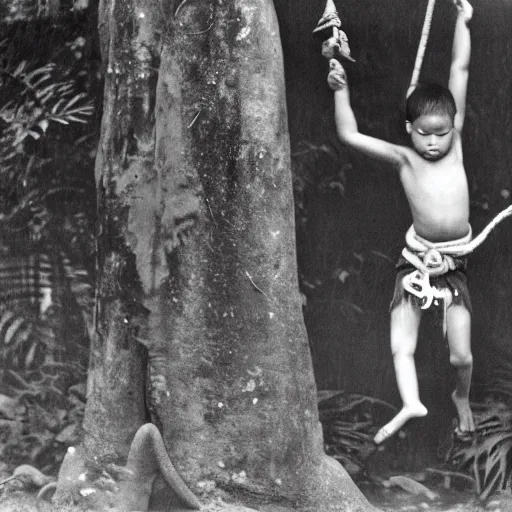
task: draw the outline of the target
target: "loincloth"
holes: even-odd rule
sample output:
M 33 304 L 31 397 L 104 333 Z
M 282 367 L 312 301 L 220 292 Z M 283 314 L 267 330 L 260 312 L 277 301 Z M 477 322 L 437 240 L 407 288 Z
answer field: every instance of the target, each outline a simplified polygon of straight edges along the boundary
M 471 228 L 468 224 L 468 234 L 460 239 L 443 242 L 432 242 L 419 236 L 412 225 L 406 233 L 406 246 L 402 252 L 402 256 L 397 265 L 398 272 L 393 299 L 390 308 L 396 307 L 405 298 L 410 299 L 423 309 L 427 309 L 432 305 L 438 305 L 442 300 L 444 308 L 444 320 L 446 320 L 446 300 L 442 290 L 448 288 L 452 293 L 452 304 L 463 304 L 471 313 L 471 304 L 465 271 L 466 267 L 466 257 L 483 242 L 492 230 L 503 220 L 512 215 L 512 204 L 502 211 L 473 239 Z M 446 329 L 446 321 L 442 324 Z
M 454 258 L 455 268 L 439 276 L 430 278 L 430 284 L 439 290 L 446 289 L 450 289 L 452 296 L 452 305 L 463 305 L 471 314 L 472 308 L 467 279 L 466 271 L 467 263 L 467 257 L 461 257 L 459 258 Z M 393 297 L 390 306 L 390 312 L 404 300 L 408 300 L 413 306 L 422 307 L 422 299 L 413 295 L 405 290 L 403 286 L 403 278 L 417 269 L 401 255 L 396 265 L 397 274 L 395 282 Z M 442 300 L 434 300 L 432 305 L 436 307 L 442 305 Z

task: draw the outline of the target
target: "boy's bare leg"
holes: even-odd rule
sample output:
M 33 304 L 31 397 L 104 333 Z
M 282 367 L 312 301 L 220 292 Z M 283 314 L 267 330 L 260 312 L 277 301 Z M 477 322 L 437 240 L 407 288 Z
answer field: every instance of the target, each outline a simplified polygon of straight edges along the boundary
M 473 417 L 469 403 L 469 395 L 473 365 L 472 360 L 470 337 L 471 333 L 471 319 L 469 311 L 463 306 L 459 305 L 451 305 L 447 311 L 447 333 L 450 352 L 450 362 L 456 369 L 456 387 L 452 395 L 452 399 L 456 407 L 459 419 L 459 424 L 458 429 L 460 433 L 474 432 L 475 428 Z
M 427 415 L 427 408 L 420 402 L 417 377 L 414 358 L 421 315 L 421 310 L 413 305 L 406 299 L 391 311 L 391 348 L 393 356 L 397 383 L 403 406 L 399 413 L 387 424 L 381 428 L 374 438 L 374 443 L 380 444 L 394 434 L 409 420 L 416 417 L 421 417 Z

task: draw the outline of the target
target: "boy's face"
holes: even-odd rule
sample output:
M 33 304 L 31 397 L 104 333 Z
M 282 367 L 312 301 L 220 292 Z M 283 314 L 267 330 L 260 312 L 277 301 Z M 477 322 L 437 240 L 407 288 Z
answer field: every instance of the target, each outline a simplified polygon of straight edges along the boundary
M 423 115 L 415 119 L 413 123 L 406 121 L 406 131 L 410 134 L 412 143 L 416 152 L 426 159 L 432 161 L 438 160 L 444 157 L 451 149 L 453 137 L 453 122 L 451 118 L 448 114 L 441 114 L 434 113 Z

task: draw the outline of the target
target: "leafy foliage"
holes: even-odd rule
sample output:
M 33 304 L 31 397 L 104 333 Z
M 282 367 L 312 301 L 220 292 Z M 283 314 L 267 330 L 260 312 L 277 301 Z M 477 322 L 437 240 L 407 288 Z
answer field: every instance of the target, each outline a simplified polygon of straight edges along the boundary
M 55 472 L 63 457 L 68 446 L 78 442 L 85 403 L 85 368 L 74 364 L 53 364 L 43 364 L 39 369 L 23 373 L 7 370 L 0 372 L 0 380 L 4 394 L 0 394 L 0 411 L 4 418 L 0 422 L 0 458 L 14 467 L 28 462 L 33 463 L 44 471 Z M 78 377 L 82 383 L 71 385 Z
M 319 414 L 323 429 L 325 448 L 327 454 L 340 461 L 348 472 L 354 475 L 365 471 L 365 461 L 376 449 L 373 438 L 378 429 L 375 425 L 374 418 L 374 412 L 377 407 L 394 409 L 394 407 L 386 402 L 372 397 L 358 394 L 347 394 L 342 391 L 320 391 L 318 395 Z
M 342 156 L 341 161 L 347 163 L 340 165 L 340 144 L 335 141 L 332 134 L 324 136 L 325 143 L 315 145 L 307 141 L 301 141 L 292 155 L 293 184 L 299 253 L 299 263 L 301 270 L 299 277 L 305 311 L 306 321 L 309 325 L 318 314 L 324 315 L 327 308 L 334 308 L 348 322 L 357 322 L 363 312 L 356 300 L 348 294 L 339 294 L 334 298 L 333 290 L 340 284 L 344 284 L 348 277 L 359 275 L 361 260 L 355 266 L 349 265 L 345 268 L 319 267 L 319 265 L 310 265 L 315 268 L 307 272 L 300 251 L 308 252 L 308 249 L 321 253 L 329 250 L 327 246 L 333 242 L 330 236 L 325 236 L 320 247 L 313 240 L 309 240 L 311 228 L 308 224 L 311 220 L 311 211 L 317 207 L 316 201 L 329 201 L 336 200 L 341 202 L 345 200 L 346 173 L 352 165 Z M 308 301 L 309 298 L 316 298 L 325 295 L 329 297 L 327 303 L 321 300 Z
M 7 66 L 0 70 L 0 186 L 1 200 L 4 204 L 4 215 L 12 209 L 15 203 L 20 210 L 19 204 L 30 205 L 35 204 L 34 189 L 40 188 L 41 182 L 35 180 L 35 172 L 45 161 L 37 162 L 36 152 L 25 142 L 28 137 L 35 141 L 40 140 L 47 132 L 51 124 L 56 123 L 67 126 L 71 123 L 86 123 L 94 111 L 92 101 L 85 92 L 77 92 L 76 81 L 65 76 L 53 62 L 38 65 L 23 60 L 15 65 Z M 45 195 L 39 190 L 39 195 Z
M 51 2 L 47 1 L 33 0 L 11 0 L 2 8 L 0 3 L 0 20 L 6 23 L 25 22 L 32 20 L 51 19 L 63 18 L 68 13 L 88 8 L 89 0 L 60 0 Z
M 293 183 L 297 223 L 299 227 L 304 228 L 308 217 L 308 195 L 316 192 L 324 195 L 335 191 L 342 198 L 345 192 L 345 176 L 346 166 L 339 167 L 337 153 L 334 145 L 328 141 L 323 144 L 315 145 L 307 141 L 301 141 L 292 155 Z
M 476 436 L 471 445 L 462 446 L 454 451 L 452 459 L 461 469 L 469 469 L 473 474 L 477 487 L 477 491 L 482 499 L 486 499 L 493 491 L 510 487 L 510 479 L 512 468 L 512 411 L 509 406 L 500 402 L 490 401 L 484 404 L 475 404 L 474 408 L 476 425 Z
M 512 362 L 507 358 L 499 357 L 498 363 L 492 373 L 490 381 L 486 386 L 487 394 L 493 397 L 498 397 L 506 401 L 512 400 Z
M 0 74 L 0 243 L 2 250 L 2 292 L 0 296 L 0 319 L 16 317 L 17 326 L 26 326 L 20 336 L 3 337 L 2 362 L 13 368 L 29 368 L 36 362 L 55 359 L 56 353 L 64 351 L 65 344 L 80 356 L 84 344 L 79 333 L 71 333 L 63 327 L 75 314 L 68 306 L 70 302 L 76 302 L 86 324 L 91 323 L 93 276 L 87 264 L 94 252 L 93 225 L 84 221 L 93 202 L 80 197 L 91 185 L 83 187 L 83 178 L 69 172 L 69 168 L 81 170 L 78 162 L 86 153 L 91 169 L 94 155 L 90 152 L 94 141 L 87 126 L 85 137 L 80 129 L 74 133 L 68 129 L 62 134 L 55 125 L 87 125 L 94 111 L 92 98 L 79 83 L 78 78 L 83 70 L 77 63 L 86 40 L 79 37 L 57 52 L 59 65 L 53 62 L 39 63 L 25 60 L 17 61 L 6 43 L 2 45 L 5 65 Z M 25 301 L 12 303 L 12 295 L 26 297 Z
M 363 244 L 361 235 L 346 229 L 354 215 L 358 206 L 347 193 L 347 177 L 352 171 L 355 159 L 339 141 L 329 120 L 323 117 L 319 123 L 321 143 L 314 143 L 304 140 L 298 143 L 292 153 L 292 160 L 300 286 L 303 298 L 305 319 L 309 334 L 324 332 L 326 318 L 336 318 L 342 326 L 368 323 L 368 312 L 378 308 L 382 301 L 380 290 L 388 288 L 382 284 L 395 265 L 389 255 L 372 244 Z
M 28 134 L 38 140 L 42 134 L 32 128 L 37 125 L 44 134 L 51 120 L 66 125 L 72 122 L 87 123 L 87 116 L 91 115 L 93 108 L 91 100 L 79 105 L 79 101 L 86 97 L 85 93 L 74 94 L 75 85 L 73 81 L 54 81 L 52 75 L 56 68 L 52 62 L 31 71 L 27 70 L 27 61 L 23 61 L 11 72 L 3 69 L 3 74 L 7 82 L 12 80 L 20 89 L 19 96 L 14 100 L 8 101 L 0 111 L 3 121 L 12 126 L 17 134 L 12 144 L 16 147 Z
M 84 57 L 91 47 L 91 38 L 76 36 L 57 47 L 46 47 L 45 51 L 33 53 L 33 43 L 26 43 L 27 35 L 23 30 L 16 43 L 14 37 L 0 44 L 0 262 L 1 269 L 0 322 L 11 321 L 10 344 L 6 344 L 6 328 L 2 330 L 0 339 L 0 458 L 13 466 L 30 462 L 46 471 L 56 470 L 67 448 L 78 441 L 85 400 L 84 386 L 90 324 L 93 310 L 95 198 L 93 172 L 97 135 L 95 96 L 101 79 L 98 61 Z M 15 328 L 24 327 L 16 337 Z
M 5 257 L 0 260 L 0 323 L 3 327 L 0 336 L 1 345 L 0 362 L 3 367 L 20 370 L 34 368 L 46 361 L 72 361 L 85 363 L 87 356 L 88 335 L 92 324 L 93 296 L 93 284 L 87 270 L 71 263 L 65 253 L 58 251 L 45 252 L 40 248 L 38 252 L 33 252 L 15 257 Z

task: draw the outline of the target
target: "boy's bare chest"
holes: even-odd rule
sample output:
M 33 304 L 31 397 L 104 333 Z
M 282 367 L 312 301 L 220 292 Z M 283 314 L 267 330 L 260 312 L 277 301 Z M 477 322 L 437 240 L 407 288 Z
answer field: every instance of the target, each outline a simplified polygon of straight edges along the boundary
M 467 180 L 462 160 L 456 154 L 449 155 L 441 161 L 435 162 L 430 162 L 419 159 L 413 162 L 413 166 L 402 174 L 402 182 L 407 196 L 412 197 L 418 196 L 425 200 L 445 201 L 458 200 L 466 200 L 468 193 L 468 189 Z
M 413 219 L 413 223 L 418 234 L 432 241 L 452 240 L 464 236 L 467 232 L 469 213 L 469 194 L 467 180 L 462 159 L 451 158 L 441 162 L 420 162 L 417 166 L 405 170 L 401 174 L 402 183 L 410 206 Z

